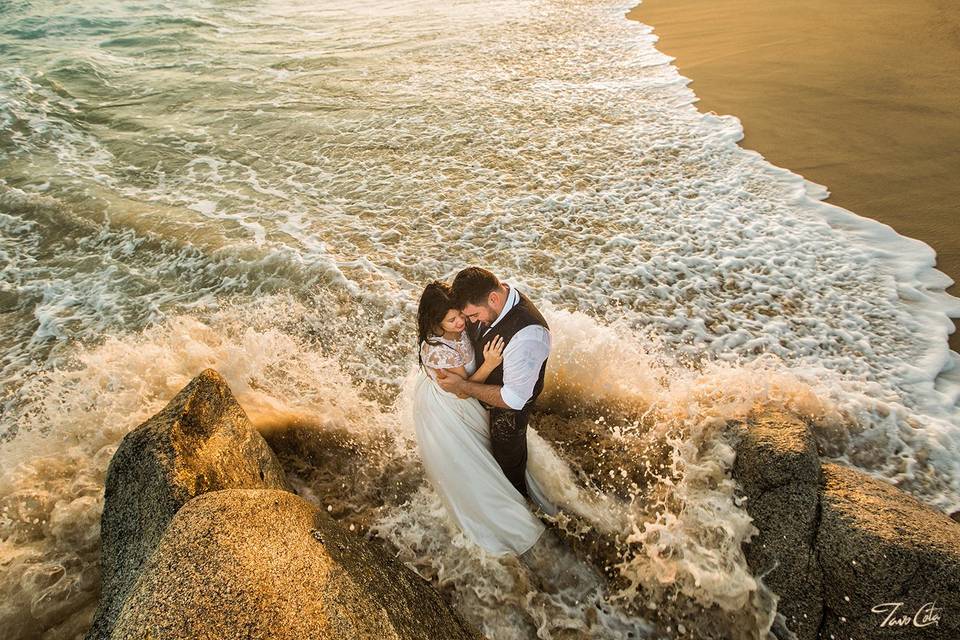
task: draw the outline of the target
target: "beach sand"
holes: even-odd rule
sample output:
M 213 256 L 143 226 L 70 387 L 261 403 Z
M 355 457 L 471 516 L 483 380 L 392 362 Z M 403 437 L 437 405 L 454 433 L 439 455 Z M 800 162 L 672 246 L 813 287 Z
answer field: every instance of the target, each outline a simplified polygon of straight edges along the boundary
M 737 115 L 745 130 L 740 145 L 757 151 L 774 164 L 785 167 L 830 190 L 829 202 L 892 226 L 898 233 L 927 242 L 937 252 L 937 268 L 960 284 L 960 4 L 954 0 L 793 0 L 787 3 L 767 0 L 645 0 L 627 15 L 653 27 L 659 51 L 671 56 L 682 75 L 691 79 L 699 111 Z M 959 330 L 950 336 L 951 349 L 960 351 Z M 960 297 L 960 285 L 956 284 L 947 291 Z

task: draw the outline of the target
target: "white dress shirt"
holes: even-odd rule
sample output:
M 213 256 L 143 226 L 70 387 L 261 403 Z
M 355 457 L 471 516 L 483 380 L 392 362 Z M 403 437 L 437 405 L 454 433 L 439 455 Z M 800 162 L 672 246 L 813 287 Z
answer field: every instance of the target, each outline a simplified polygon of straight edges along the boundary
M 522 409 L 531 396 L 539 376 L 540 368 L 549 355 L 551 347 L 551 336 L 547 329 L 539 325 L 528 325 L 515 333 L 503 351 L 503 385 L 501 389 L 501 397 L 508 406 L 517 410 Z M 494 327 L 520 299 L 516 288 L 506 283 L 509 288 L 509 293 L 503 309 L 494 322 L 484 332 L 483 336 Z

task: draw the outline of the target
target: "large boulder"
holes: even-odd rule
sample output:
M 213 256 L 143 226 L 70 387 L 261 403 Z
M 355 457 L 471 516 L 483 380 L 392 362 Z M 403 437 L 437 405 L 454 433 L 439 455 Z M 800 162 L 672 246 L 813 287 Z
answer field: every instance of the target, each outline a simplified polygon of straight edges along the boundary
M 206 492 L 229 488 L 269 488 L 290 490 L 283 470 L 273 452 L 252 425 L 223 378 L 214 369 L 206 369 L 185 386 L 163 409 L 124 437 L 109 464 L 104 491 L 105 504 L 101 519 L 101 593 L 98 608 L 87 636 L 90 640 L 108 637 L 115 618 L 144 563 L 156 547 L 162 534 L 178 510 L 191 499 Z
M 759 532 L 744 549 L 752 570 L 781 597 L 777 608 L 799 640 L 854 640 L 880 638 L 960 638 L 960 618 L 952 614 L 960 608 L 960 526 L 947 515 L 924 504 L 889 483 L 844 466 L 820 462 L 813 436 L 805 422 L 787 415 L 772 413 L 734 426 L 740 435 L 733 472 L 747 498 L 745 506 Z
M 176 514 L 135 583 L 119 615 L 111 637 L 115 639 L 179 638 L 252 638 L 349 640 L 410 639 L 473 639 L 479 637 L 443 600 L 430 584 L 358 534 L 348 532 L 322 510 L 285 490 L 233 489 L 206 493 L 190 501 Z
M 207 368 L 179 392 L 165 408 L 125 436 L 109 465 L 101 525 L 102 578 L 100 602 L 87 640 L 115 638 L 191 639 L 268 638 L 479 638 L 425 581 L 373 543 L 350 531 L 292 491 L 277 457 L 250 422 L 220 374 Z

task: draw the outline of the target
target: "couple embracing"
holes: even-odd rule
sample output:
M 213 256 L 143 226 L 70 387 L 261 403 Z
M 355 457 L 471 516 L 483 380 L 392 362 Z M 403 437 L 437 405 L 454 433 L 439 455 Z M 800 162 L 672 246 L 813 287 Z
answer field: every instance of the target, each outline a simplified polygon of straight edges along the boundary
M 413 408 L 416 439 L 425 470 L 451 518 L 472 541 L 493 555 L 524 555 L 544 535 L 545 527 L 529 508 L 528 499 L 549 515 L 558 511 L 545 495 L 542 484 L 528 471 L 527 424 L 533 403 L 542 390 L 552 340 L 546 321 L 526 295 L 483 268 L 470 267 L 458 273 L 451 285 L 441 281 L 430 282 L 422 293 L 417 314 L 420 368 L 414 389 Z

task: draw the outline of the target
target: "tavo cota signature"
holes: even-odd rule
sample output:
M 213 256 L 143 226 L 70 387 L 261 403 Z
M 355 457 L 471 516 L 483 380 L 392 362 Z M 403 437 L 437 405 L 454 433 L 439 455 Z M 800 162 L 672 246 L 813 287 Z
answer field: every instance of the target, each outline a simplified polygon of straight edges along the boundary
M 903 627 L 907 626 L 924 627 L 939 624 L 942 609 L 935 607 L 935 601 L 923 604 L 911 615 L 906 611 L 901 611 L 904 602 L 894 602 L 882 603 L 874 606 L 870 611 L 880 614 L 887 614 L 879 627 Z

